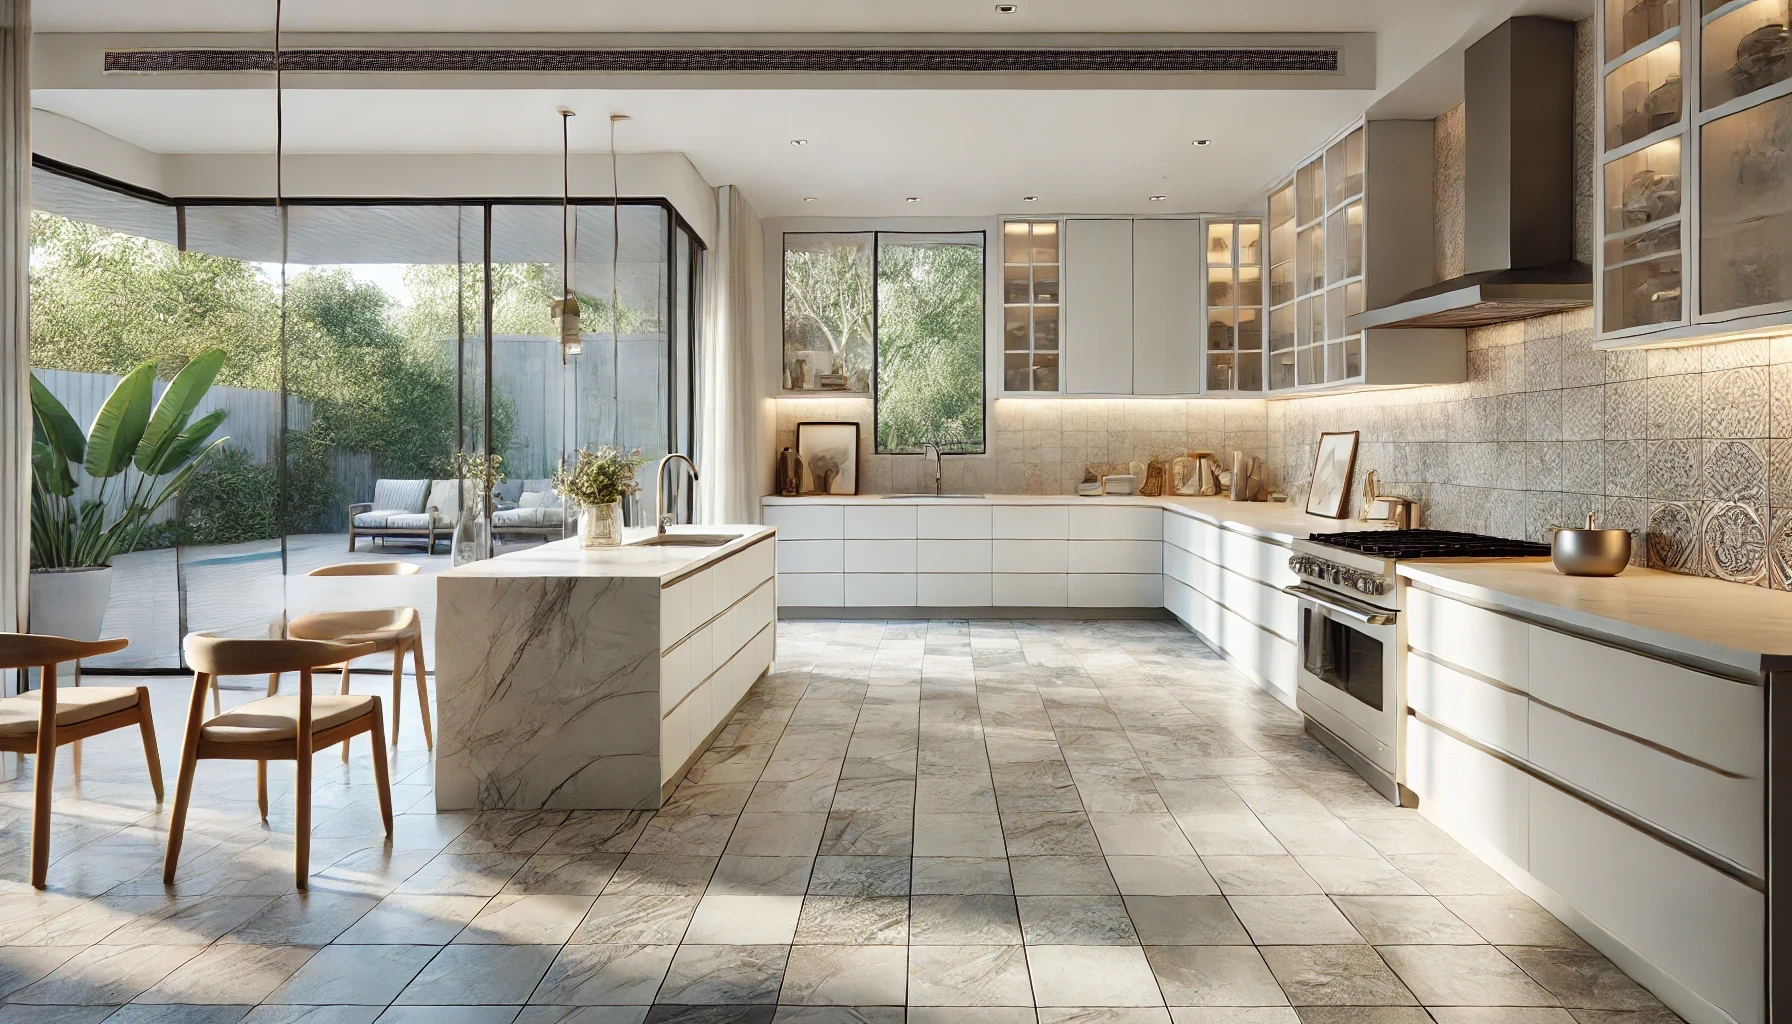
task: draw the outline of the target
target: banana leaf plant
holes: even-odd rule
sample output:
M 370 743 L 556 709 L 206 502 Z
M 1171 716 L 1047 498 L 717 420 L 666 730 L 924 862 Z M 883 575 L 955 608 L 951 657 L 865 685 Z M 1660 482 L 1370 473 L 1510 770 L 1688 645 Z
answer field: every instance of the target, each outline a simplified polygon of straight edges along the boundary
M 176 374 L 152 408 L 155 363 L 144 361 L 120 379 L 85 433 L 51 391 L 33 375 L 31 382 L 34 431 L 32 454 L 31 562 L 36 570 L 108 566 L 115 555 L 137 549 L 157 513 L 180 492 L 195 471 L 227 438 L 209 439 L 227 416 L 223 409 L 192 419 L 193 412 L 212 385 L 226 358 L 223 348 L 201 352 Z M 78 498 L 73 467 L 80 466 L 99 487 L 92 497 Z

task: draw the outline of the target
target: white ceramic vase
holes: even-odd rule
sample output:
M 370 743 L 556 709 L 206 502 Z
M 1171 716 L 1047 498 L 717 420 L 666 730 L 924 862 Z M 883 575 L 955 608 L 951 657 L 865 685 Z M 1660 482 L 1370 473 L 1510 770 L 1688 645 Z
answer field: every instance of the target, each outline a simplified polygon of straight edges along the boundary
M 71 569 L 34 570 L 30 573 L 28 629 L 32 633 L 60 636 L 86 641 L 99 640 L 115 570 L 111 566 Z
M 579 529 L 580 547 L 587 549 L 595 549 L 613 547 L 620 545 L 623 520 L 620 501 L 607 504 L 582 508 L 579 515 Z

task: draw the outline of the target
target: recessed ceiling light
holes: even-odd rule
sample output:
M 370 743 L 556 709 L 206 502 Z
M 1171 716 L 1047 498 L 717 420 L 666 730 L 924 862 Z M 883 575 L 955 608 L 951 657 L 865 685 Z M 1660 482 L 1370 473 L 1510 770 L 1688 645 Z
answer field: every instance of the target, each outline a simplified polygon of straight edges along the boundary
M 1023 202 L 1027 202 L 1029 203 L 1038 201 L 1039 197 L 1035 195 L 1030 195 L 1026 196 L 1023 196 Z
M 818 197 L 809 196 L 811 197 L 804 197 L 803 201 L 807 203 L 812 203 L 818 201 Z
M 1009 14 L 1016 13 L 1017 9 L 1017 5 L 1013 4 L 996 4 L 995 9 L 996 13 L 1003 14 Z
M 911 197 L 906 197 L 905 202 L 912 204 L 922 202 L 921 197 L 909 196 Z
M 1148 197 L 1149 201 L 1156 202 L 1166 201 L 1169 197 L 1165 195 L 1153 195 Z
M 1203 138 L 1204 139 L 1194 139 L 1191 144 L 1199 147 L 1205 147 L 1211 144 L 1212 140 Z
M 808 143 L 808 139 L 799 138 L 790 140 L 790 145 L 798 147 L 806 146 Z

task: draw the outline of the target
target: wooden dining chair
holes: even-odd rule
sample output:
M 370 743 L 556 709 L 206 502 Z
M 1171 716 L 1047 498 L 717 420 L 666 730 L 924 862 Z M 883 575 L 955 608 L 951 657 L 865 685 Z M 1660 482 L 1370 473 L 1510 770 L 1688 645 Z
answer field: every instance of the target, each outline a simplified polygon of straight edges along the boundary
M 147 688 L 139 687 L 57 686 L 57 665 L 126 649 L 130 642 L 124 638 L 84 641 L 39 634 L 0 633 L 0 669 L 41 668 L 41 688 L 19 696 L 0 699 L 0 751 L 35 755 L 31 878 L 33 887 L 45 889 L 49 857 L 51 805 L 56 747 L 114 730 L 135 726 L 140 730 L 152 786 L 158 803 L 163 799 L 163 781 Z
M 198 760 L 210 759 L 257 760 L 258 807 L 264 821 L 268 812 L 266 761 L 296 761 L 295 877 L 298 890 L 308 889 L 313 753 L 363 733 L 373 733 L 373 766 L 381 814 L 388 837 L 392 830 L 392 811 L 379 698 L 371 695 L 313 695 L 312 671 L 374 652 L 375 643 L 343 644 L 304 640 L 224 638 L 197 632 L 184 638 L 185 659 L 195 672 L 164 869 L 164 883 L 173 884 Z M 276 674 L 298 672 L 298 695 L 264 697 L 205 719 L 205 698 L 218 676 Z
M 287 623 L 286 635 L 291 638 L 347 643 L 375 642 L 374 652 L 390 651 L 392 656 L 391 744 L 397 745 L 400 727 L 404 655 L 411 656 L 426 748 L 433 750 L 433 734 L 422 646 L 421 615 L 414 607 L 311 613 L 296 616 Z M 314 577 L 411 576 L 421 572 L 418 564 L 399 561 L 341 563 L 323 566 L 307 574 Z M 340 693 L 349 693 L 350 664 L 341 665 Z M 270 695 L 278 686 L 278 676 L 270 678 Z M 342 751 L 345 764 L 349 756 L 346 743 Z

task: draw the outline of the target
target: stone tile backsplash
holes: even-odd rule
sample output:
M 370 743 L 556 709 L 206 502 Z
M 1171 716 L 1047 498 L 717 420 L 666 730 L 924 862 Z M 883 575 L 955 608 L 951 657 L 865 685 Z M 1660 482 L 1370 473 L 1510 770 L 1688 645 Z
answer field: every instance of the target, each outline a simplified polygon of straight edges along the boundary
M 1602 522 L 1633 530 L 1635 563 L 1786 590 L 1792 580 L 1792 337 L 1648 351 L 1602 352 L 1592 349 L 1592 312 L 1584 310 L 1468 332 L 1470 380 L 1464 384 L 1268 402 L 1266 412 L 1270 463 L 1291 495 L 1304 500 L 1320 431 L 1361 430 L 1352 514 L 1360 510 L 1360 481 L 1374 469 L 1384 491 L 1421 498 L 1427 526 L 1544 540 L 1555 525 L 1584 524 L 1588 512 L 1600 512 Z

